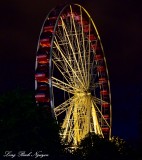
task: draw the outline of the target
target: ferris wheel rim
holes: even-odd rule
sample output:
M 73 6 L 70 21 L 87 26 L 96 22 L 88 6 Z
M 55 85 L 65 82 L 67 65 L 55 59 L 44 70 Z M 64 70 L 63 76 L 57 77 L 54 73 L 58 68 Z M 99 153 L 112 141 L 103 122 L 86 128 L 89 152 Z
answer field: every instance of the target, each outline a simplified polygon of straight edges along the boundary
M 60 12 L 56 21 L 55 26 L 54 24 L 54 29 L 51 42 L 50 54 L 49 63 L 49 78 L 50 98 L 51 107 L 52 109 L 56 108 L 54 106 L 54 97 L 52 81 L 52 55 L 53 57 L 52 53 L 53 49 L 53 45 L 55 37 L 55 33 L 58 23 L 60 16 L 64 11 L 66 7 L 70 6 L 71 5 L 66 5 Z M 97 31 L 98 38 L 100 42 L 101 46 L 102 51 L 103 49 L 103 53 L 105 64 L 106 70 L 108 79 L 108 83 L 109 85 L 109 81 L 108 72 L 107 65 L 104 53 L 103 47 L 101 42 L 100 37 L 96 28 L 95 26 L 95 31 Z M 85 9 L 81 6 L 77 4 L 74 4 L 78 6 L 86 12 L 87 12 L 87 13 L 89 16 L 89 20 L 91 20 L 91 23 L 92 21 L 94 26 L 94 23 L 91 17 Z M 109 89 L 109 99 L 110 97 L 110 86 L 108 87 Z M 48 16 L 48 17 L 46 18 L 47 20 L 50 15 L 49 13 Z M 110 100 L 110 105 L 111 103 L 111 98 Z M 111 127 L 111 122 L 110 125 Z M 111 109 L 111 106 L 110 107 Z

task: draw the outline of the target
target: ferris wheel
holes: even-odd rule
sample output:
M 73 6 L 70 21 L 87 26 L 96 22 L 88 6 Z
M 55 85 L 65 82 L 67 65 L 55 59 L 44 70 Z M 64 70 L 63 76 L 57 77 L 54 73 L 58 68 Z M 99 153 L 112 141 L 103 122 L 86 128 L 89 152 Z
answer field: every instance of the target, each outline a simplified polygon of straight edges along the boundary
M 81 5 L 75 4 L 68 4 L 68 5 L 57 7 L 51 10 L 47 16 L 43 24 L 39 38 L 36 56 L 35 75 L 35 87 L 36 93 L 35 97 L 37 106 L 45 108 L 52 111 L 57 121 L 61 126 L 61 130 L 60 134 L 64 142 L 74 145 L 78 145 L 83 138 L 90 132 L 100 135 L 105 138 L 111 139 L 111 99 L 110 86 L 106 61 L 102 44 L 96 27 L 92 19 L 88 13 Z

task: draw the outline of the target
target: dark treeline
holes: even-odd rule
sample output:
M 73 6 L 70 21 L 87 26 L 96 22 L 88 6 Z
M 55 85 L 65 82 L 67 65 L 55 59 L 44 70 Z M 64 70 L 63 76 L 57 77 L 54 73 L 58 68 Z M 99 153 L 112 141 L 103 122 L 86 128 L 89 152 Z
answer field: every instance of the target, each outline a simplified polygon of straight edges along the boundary
M 123 140 L 117 137 L 113 137 L 111 141 L 106 140 L 96 135 L 92 134 L 87 135 L 85 138 L 74 152 L 71 152 L 71 150 L 67 150 L 68 146 L 60 142 L 60 138 L 58 133 L 60 128 L 52 117 L 51 111 L 36 107 L 34 99 L 34 93 L 24 90 L 18 89 L 5 94 L 0 95 L 0 153 L 1 159 L 8 159 L 8 157 L 4 157 L 6 151 L 11 151 L 17 155 L 20 151 L 25 151 L 26 153 L 30 153 L 34 154 L 38 151 L 43 151 L 41 152 L 50 155 L 44 158 L 36 158 L 37 159 L 52 159 L 56 160 L 60 159 L 65 160 L 89 160 L 93 159 L 100 160 L 140 160 L 141 158 L 140 152 L 134 148 L 132 148 L 130 144 L 128 144 Z M 28 157 L 13 157 L 16 159 L 33 159 L 30 156 Z

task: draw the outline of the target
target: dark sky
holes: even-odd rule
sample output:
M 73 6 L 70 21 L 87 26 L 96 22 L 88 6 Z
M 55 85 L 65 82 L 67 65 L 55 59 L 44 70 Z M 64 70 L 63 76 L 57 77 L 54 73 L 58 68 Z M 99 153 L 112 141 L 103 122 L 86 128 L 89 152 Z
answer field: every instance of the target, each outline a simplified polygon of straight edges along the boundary
M 141 21 L 142 15 L 140 0 L 106 0 L 83 0 L 78 1 L 67 1 L 70 2 L 75 2 L 79 3 L 85 7 L 92 17 L 96 25 L 102 40 L 104 48 L 108 66 L 111 86 L 112 94 L 113 120 L 113 135 L 117 135 L 125 139 L 137 140 L 139 135 L 138 125 L 140 106 L 142 102 L 142 71 L 141 73 L 142 65 L 142 19 Z M 38 38 L 43 21 L 49 11 L 54 7 L 59 4 L 66 2 L 65 0 L 23 0 L 21 1 L 17 0 L 6 0 L 0 3 L 0 68 L 0 93 L 13 89 L 18 86 L 21 87 L 26 87 L 30 89 L 34 89 L 34 71 L 35 55 Z

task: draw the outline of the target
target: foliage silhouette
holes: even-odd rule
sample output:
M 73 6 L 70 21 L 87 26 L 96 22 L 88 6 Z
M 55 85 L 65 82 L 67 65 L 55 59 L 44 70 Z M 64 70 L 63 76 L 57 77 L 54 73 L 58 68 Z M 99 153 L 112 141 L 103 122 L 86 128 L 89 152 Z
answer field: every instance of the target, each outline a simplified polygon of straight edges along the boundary
M 42 108 L 37 108 L 34 101 L 34 93 L 17 89 L 18 90 L 15 90 L 0 96 L 0 151 L 0 155 L 3 155 L 5 151 L 11 151 L 15 152 L 24 151 L 31 152 L 42 151 L 50 155 L 50 159 L 54 159 L 59 153 L 61 149 L 60 140 L 58 133 L 59 128 L 58 128 L 57 124 L 53 118 L 50 111 Z
M 39 108 L 35 105 L 34 94 L 35 93 L 23 90 L 17 89 L 15 90 L 0 96 L 0 155 L 3 155 L 5 151 L 11 150 L 16 153 L 20 151 L 32 152 L 41 151 L 44 153 L 49 154 L 49 157 L 46 159 L 53 160 L 90 160 L 94 159 L 99 160 L 137 160 L 138 158 L 136 154 L 132 148 L 123 140 L 118 137 L 113 137 L 111 141 L 105 139 L 97 135 L 90 133 L 83 139 L 77 148 L 73 151 L 68 150 L 66 144 L 60 142 L 59 132 L 60 128 L 52 116 L 50 111 L 43 108 Z
M 132 148 L 123 140 L 118 137 L 113 137 L 112 140 L 107 140 L 101 137 L 100 136 L 93 133 L 89 133 L 81 142 L 80 144 L 73 154 L 74 155 L 74 159 L 79 160 L 89 160 L 93 159 L 100 160 L 132 160 L 137 159 L 136 155 Z

